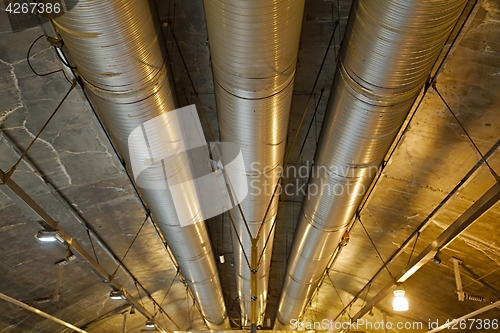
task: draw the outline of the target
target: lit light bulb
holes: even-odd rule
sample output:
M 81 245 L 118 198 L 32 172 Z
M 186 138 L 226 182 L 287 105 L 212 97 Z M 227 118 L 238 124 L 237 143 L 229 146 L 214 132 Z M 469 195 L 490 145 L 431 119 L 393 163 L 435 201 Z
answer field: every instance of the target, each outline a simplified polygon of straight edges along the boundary
M 40 230 L 35 236 L 39 241 L 47 243 L 54 242 L 58 240 L 57 236 L 57 231 L 55 230 Z
M 120 300 L 127 299 L 122 291 L 111 291 L 109 297 L 114 300 Z
M 405 291 L 400 287 L 399 287 L 392 293 L 394 293 L 393 308 L 394 311 L 407 311 L 409 308 L 408 302 L 406 298 L 405 297 Z
M 47 242 L 47 243 L 51 242 L 55 242 L 57 240 L 55 236 L 44 236 L 39 238 L 39 240 L 42 242 Z

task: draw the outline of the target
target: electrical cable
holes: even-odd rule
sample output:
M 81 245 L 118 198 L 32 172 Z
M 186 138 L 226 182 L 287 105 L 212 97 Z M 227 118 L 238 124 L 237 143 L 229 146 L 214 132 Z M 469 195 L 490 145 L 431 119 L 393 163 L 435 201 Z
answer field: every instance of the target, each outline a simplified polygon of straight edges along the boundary
M 250 263 L 249 259 L 244 248 L 240 237 L 237 231 L 234 221 L 230 212 L 229 211 L 229 207 L 227 210 L 233 227 L 237 238 L 249 268 L 251 271 Z M 240 213 L 242 214 L 245 224 L 246 227 L 250 237 L 252 236 L 249 229 L 248 225 L 245 220 L 241 208 L 238 203 L 238 207 L 240 208 Z M 212 239 L 213 239 L 210 227 L 207 226 L 208 232 L 211 240 Z M 206 156 L 209 161 L 213 158 L 212 157 L 210 151 L 209 152 L 210 156 Z M 218 186 L 219 191 L 222 197 L 224 195 L 220 187 Z M 184 93 L 186 101 L 188 101 L 187 95 L 185 90 L 184 89 Z M 230 188 L 230 193 L 234 193 L 234 189 Z M 221 156 L 219 151 L 218 150 L 217 146 L 215 146 L 216 149 L 219 155 L 220 156 Z M 207 122 L 207 126 L 210 127 L 210 126 L 207 119 L 205 118 Z M 185 69 L 187 73 L 188 71 L 187 66 Z M 227 181 L 229 187 L 230 185 L 229 180 L 228 182 Z M 195 89 L 194 85 L 192 89 Z M 212 139 L 215 140 L 214 136 Z M 201 103 L 199 100 L 197 102 Z M 200 108 L 202 108 L 201 106 L 200 104 Z M 195 94 L 197 94 L 196 91 Z M 180 53 L 180 48 L 179 51 Z M 182 58 L 182 53 L 181 56 Z
M 232 318 L 230 318 L 232 323 L 237 327 L 240 329 L 242 329 L 242 325 L 241 318 L 239 324 Z M 240 299 L 240 296 L 236 296 L 236 298 L 234 300 L 232 305 L 231 306 L 231 311 L 233 311 L 237 301 Z M 241 311 L 241 307 L 239 305 L 237 309 L 237 310 L 240 315 L 240 319 L 242 315 L 243 315 Z
M 241 240 L 240 235 L 239 235 L 236 227 L 231 214 L 229 210 L 228 212 L 228 215 L 234 230 L 236 236 L 241 248 L 244 255 L 244 257 L 248 266 L 249 270 L 253 270 L 252 269 L 248 256 L 249 255 L 247 255 Z M 251 238 L 251 235 L 250 236 Z
M 268 204 L 257 233 L 257 238 L 258 238 L 263 227 L 264 222 L 270 209 L 279 187 L 283 178 L 283 170 L 285 170 L 289 160 L 303 123 L 311 100 L 313 95 L 324 65 L 326 62 L 327 57 L 333 41 L 337 27 L 340 26 L 336 20 L 335 25 L 328 44 L 327 48 L 323 57 L 322 62 L 319 69 L 305 107 L 300 121 L 295 134 L 294 138 L 286 155 L 284 160 L 282 173 L 275 187 L 272 195 Z M 272 225 L 261 253 L 259 257 L 258 263 L 258 267 L 260 266 L 262 259 L 270 239 L 270 235 L 271 235 L 274 229 L 277 219 L 275 218 Z
M 82 90 L 84 96 L 101 128 L 103 129 L 103 132 L 107 140 L 113 151 L 120 161 L 128 180 L 132 187 L 145 213 L 149 215 L 149 210 L 138 191 L 136 185 L 132 180 L 131 176 L 126 170 L 124 161 L 120 159 L 116 148 L 111 139 L 104 126 L 96 111 L 89 98 L 82 83 L 78 82 L 79 85 Z M 153 228 L 157 234 L 165 248 L 168 255 L 171 260 L 172 264 L 179 270 L 179 266 L 178 265 L 172 256 L 170 252 L 169 247 L 160 231 L 158 226 L 151 216 L 150 222 L 151 221 Z M 146 289 L 136 278 L 132 276 L 134 283 L 138 283 L 142 290 L 144 290 L 148 297 L 150 299 L 155 303 L 157 302 L 152 296 Z M 167 313 L 162 309 L 162 312 L 164 312 L 166 317 L 169 318 L 178 329 L 179 327 L 175 322 L 171 320 Z M 72 69 L 75 67 L 71 67 L 74 76 L 75 74 Z M 194 300 L 192 294 L 191 296 Z
M 19 164 L 26 155 L 29 150 L 37 140 L 43 131 L 49 123 L 53 118 L 64 102 L 76 85 L 76 81 L 73 81 L 70 88 L 59 103 L 48 119 L 44 124 L 35 137 L 28 146 L 23 152 L 19 159 L 17 161 L 6 174 L 6 178 L 4 182 L 11 177 L 14 172 L 17 168 Z
M 88 235 L 91 246 L 97 263 L 99 264 L 99 260 L 95 249 L 91 236 L 90 231 L 88 228 L 86 230 Z
M 214 143 L 216 140 L 207 117 L 205 111 L 203 107 L 197 91 L 191 76 L 186 63 L 179 44 L 172 26 L 173 25 L 169 23 L 168 25 L 172 33 L 173 39 L 179 52 L 181 59 L 188 77 L 196 99 L 205 122 L 206 122 L 209 133 L 211 138 Z M 253 238 L 251 231 L 240 204 L 238 202 L 237 206 L 243 220 L 246 229 L 250 238 Z M 231 193 L 235 193 L 231 183 L 227 177 L 228 184 L 231 188 Z M 222 156 L 216 144 L 215 148 L 219 156 Z M 241 243 L 240 241 L 240 245 L 243 246 Z M 243 252 L 245 250 L 242 248 Z
M 62 72 L 67 82 L 68 81 L 71 85 L 72 82 L 67 76 L 64 70 Z
M 188 288 L 186 285 L 186 295 L 187 307 L 187 311 L 188 315 L 186 316 L 185 317 L 183 322 L 181 326 L 181 327 L 185 327 L 186 323 L 186 322 L 189 318 L 190 309 L 191 305 L 188 298 Z
M 300 130 L 305 119 L 310 102 L 312 98 L 324 65 L 326 62 L 329 51 L 335 35 L 336 30 L 338 26 L 338 21 L 336 21 L 335 25 L 328 44 L 327 48 L 323 57 L 322 62 L 319 69 L 307 101 L 300 121 L 293 139 L 289 149 L 286 155 L 283 165 L 285 169 L 291 156 L 292 151 L 295 145 L 297 139 L 299 135 Z M 263 226 L 263 223 L 269 211 L 277 191 L 280 182 L 278 182 L 274 189 L 272 196 L 268 205 L 257 234 L 257 238 L 259 236 Z M 263 251 L 266 249 L 264 247 Z
M 155 312 L 153 316 L 157 316 L 156 315 L 160 310 L 161 305 L 162 305 L 166 298 L 172 286 L 179 274 L 179 270 L 177 270 L 173 280 L 172 281 L 167 289 L 167 290 L 163 298 L 159 304 L 158 307 L 159 307 L 157 311 Z
M 436 82 L 432 86 L 434 90 L 440 98 L 450 112 L 465 134 L 475 149 L 481 157 L 481 159 L 485 160 L 485 162 L 490 172 L 496 180 L 500 183 L 500 178 L 493 168 L 490 165 L 487 160 L 484 159 L 484 157 L 482 153 L 461 122 L 456 115 L 447 102 L 438 90 L 436 86 Z
M 134 281 L 134 284 L 136 288 L 138 295 L 138 299 L 141 304 L 143 308 L 145 308 L 144 303 L 142 299 L 142 296 L 139 290 L 137 281 Z
M 417 243 L 421 233 L 420 230 L 417 234 L 415 241 L 413 246 L 408 260 L 407 265 L 409 265 Z
M 161 318 L 162 324 L 165 326 L 163 327 L 168 327 L 168 323 L 167 319 L 170 319 L 166 317 L 164 313 L 165 312 L 160 312 L 161 317 L 160 315 L 160 317 L 156 317 L 156 318 Z M 157 319 L 159 320 L 161 319 Z
M 336 0 L 337 10 L 337 15 L 338 21 L 340 21 L 340 17 L 341 13 L 340 8 L 340 1 L 338 0 Z M 342 32 L 340 28 L 339 30 L 339 34 L 341 37 L 341 32 Z
M 393 280 L 395 280 L 395 278 L 388 268 L 387 263 L 388 262 L 384 261 L 380 253 L 373 240 L 369 234 L 361 219 L 359 215 L 357 215 L 357 219 L 358 219 L 362 227 L 369 239 L 371 243 L 378 255 L 383 265 Z
M 340 300 L 343 307 L 345 307 L 345 305 L 341 297 L 339 292 L 338 291 L 329 274 L 329 272 L 327 272 L 326 276 L 327 276 L 331 283 L 331 284 Z M 348 312 L 347 314 L 350 319 L 351 317 Z
M 362 303 L 364 305 L 362 306 L 363 308 L 366 304 L 366 299 L 368 295 L 372 284 L 369 284 L 369 285 L 365 294 L 365 296 Z
M 30 62 L 30 54 L 33 47 L 36 43 L 39 40 L 43 37 L 46 36 L 42 34 L 42 35 L 37 38 L 34 40 L 29 48 L 26 56 L 27 62 L 30 68 L 34 74 L 41 77 L 46 76 L 57 73 L 62 71 L 64 70 L 60 69 L 46 73 L 41 74 L 35 71 Z
M 331 19 L 332 23 L 337 21 L 340 26 L 340 9 L 338 6 L 338 0 L 337 1 L 337 16 L 335 19 L 335 12 L 334 7 L 335 5 L 332 1 L 332 10 Z M 338 64 L 339 54 L 337 51 L 336 44 L 336 38 L 334 37 L 333 45 L 335 57 L 335 61 L 336 65 Z M 339 49 L 340 51 L 340 46 L 342 41 L 340 29 L 339 27 Z
M 320 94 L 319 98 L 314 111 L 313 115 L 308 127 L 305 137 L 303 141 L 297 157 L 295 161 L 296 166 L 297 165 L 304 148 L 313 123 L 314 123 L 315 118 L 324 92 L 324 88 L 322 88 Z
M 216 140 L 207 117 L 204 109 L 193 81 L 184 58 L 174 31 L 171 23 L 168 25 L 172 33 L 173 39 L 179 52 L 185 70 L 188 77 L 196 99 L 200 108 L 202 114 L 205 122 L 209 131 L 210 136 L 214 143 Z M 238 240 L 241 249 L 244 255 L 245 260 L 250 270 L 251 270 L 251 266 L 250 261 L 242 243 L 240 236 L 235 225 L 234 221 L 230 212 L 228 210 L 228 215 Z M 252 238 L 252 234 L 242 209 L 240 204 L 238 202 L 237 206 L 239 211 L 241 215 L 246 229 L 250 238 Z M 217 145 L 214 146 L 217 151 L 217 155 L 222 156 L 218 149 Z M 231 187 L 232 193 L 234 192 L 228 178 L 229 187 Z
M 123 262 L 128 254 L 134 243 L 139 235 L 145 224 L 148 220 L 150 216 L 149 212 L 148 212 L 143 222 L 138 231 L 134 237 L 131 243 L 125 253 L 123 257 L 119 262 L 119 264 L 111 276 L 111 281 L 113 280 L 115 275 L 119 269 L 123 264 Z
M 213 142 L 216 142 L 215 137 L 212 130 L 207 117 L 198 94 L 191 76 L 186 63 L 179 44 L 175 34 L 171 23 L 169 23 L 168 26 L 170 29 L 172 33 L 173 39 L 179 52 L 180 57 L 191 85 L 191 86 L 193 90 L 202 114 L 207 125 L 208 130 L 211 138 Z
M 475 283 L 481 283 L 480 280 L 482 280 L 486 277 L 500 270 L 500 267 L 497 267 L 497 268 L 490 272 L 476 278 L 474 278 L 476 277 L 466 276 L 473 281 L 463 286 L 464 289 L 474 284 Z M 466 266 L 462 264 L 462 267 L 466 267 Z

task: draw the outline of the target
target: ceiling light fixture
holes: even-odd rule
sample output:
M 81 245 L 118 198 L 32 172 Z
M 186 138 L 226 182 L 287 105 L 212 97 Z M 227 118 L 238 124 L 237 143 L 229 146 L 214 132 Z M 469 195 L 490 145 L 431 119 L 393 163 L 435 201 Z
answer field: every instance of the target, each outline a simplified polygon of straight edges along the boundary
M 112 292 L 111 290 L 109 297 L 114 300 L 122 300 L 126 298 L 123 292 L 119 290 L 117 291 L 113 290 Z
M 72 251 L 71 250 L 69 246 L 67 246 L 66 249 L 66 259 L 68 262 L 72 261 L 76 259 L 76 257 Z
M 440 251 L 438 250 L 432 260 L 433 263 L 437 265 L 441 264 L 442 260 L 440 255 Z
M 55 263 L 56 266 L 63 266 L 68 264 L 68 263 L 67 259 L 62 259 L 56 262 Z
M 369 315 L 373 317 L 374 315 L 374 311 L 373 313 L 374 307 L 375 306 L 372 306 L 368 314 Z
M 153 320 L 152 319 L 148 319 L 146 322 L 146 328 L 155 328 L 155 324 Z
M 42 229 L 44 230 L 39 230 L 35 236 L 39 241 L 47 243 L 58 241 L 58 240 L 61 241 L 61 237 L 57 234 L 57 230 L 49 229 Z
M 409 305 L 407 300 L 405 297 L 405 292 L 402 286 L 398 285 L 394 292 L 393 309 L 395 311 L 406 311 L 409 309 Z

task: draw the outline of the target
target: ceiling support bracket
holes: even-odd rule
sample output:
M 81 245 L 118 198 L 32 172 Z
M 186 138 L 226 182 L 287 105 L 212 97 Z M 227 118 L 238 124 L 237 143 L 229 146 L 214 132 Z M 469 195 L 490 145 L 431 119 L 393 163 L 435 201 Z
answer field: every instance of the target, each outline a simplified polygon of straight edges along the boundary
M 452 257 L 451 256 L 450 260 L 453 264 L 455 278 L 456 286 L 456 291 L 458 296 L 458 300 L 460 301 L 464 301 L 465 299 L 465 294 L 463 291 L 462 283 L 460 273 L 460 265 L 464 262 L 458 258 Z

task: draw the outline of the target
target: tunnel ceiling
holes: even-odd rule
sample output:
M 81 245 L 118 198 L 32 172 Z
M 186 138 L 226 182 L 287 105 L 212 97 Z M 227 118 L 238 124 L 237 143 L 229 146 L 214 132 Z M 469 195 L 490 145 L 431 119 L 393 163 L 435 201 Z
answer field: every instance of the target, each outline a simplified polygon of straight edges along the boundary
M 349 321 L 416 257 L 497 182 L 490 168 L 500 173 L 500 120 L 500 0 L 483 0 L 469 3 L 433 70 L 434 82 L 419 97 L 362 206 L 349 234 L 349 242 L 342 248 L 301 320 L 305 323 L 324 320 Z M 69 96 L 11 177 L 26 192 L 143 306 L 156 316 L 158 325 L 167 330 L 203 330 L 207 328 L 155 225 L 148 219 L 139 198 L 82 91 L 77 87 Z M 128 303 L 109 299 L 110 286 L 79 257 L 61 268 L 54 263 L 68 256 L 62 244 L 42 244 L 33 237 L 42 226 L 0 191 L 0 292 L 88 331 L 105 333 L 121 331 L 125 312 L 128 332 L 144 331 L 145 318 L 139 313 L 131 314 Z M 364 318 L 372 322 L 421 322 L 426 329 L 430 321 L 442 323 L 487 306 L 488 302 L 458 301 L 451 257 L 460 258 L 468 270 L 460 268 L 465 293 L 494 302 L 500 300 L 500 207 L 495 205 L 440 251 L 441 264 L 426 263 L 403 283 L 411 310 L 399 314 L 393 311 L 390 296 L 377 303 Z M 298 141 L 292 151 L 289 164 L 304 172 L 284 180 L 298 188 L 307 183 L 307 169 L 313 158 L 335 70 L 335 66 L 350 7 L 350 0 L 306 1 L 288 137 L 288 150 L 294 134 L 299 130 Z M 37 27 L 13 33 L 3 8 L 0 12 L 0 167 L 4 172 L 13 166 L 44 124 L 70 87 L 62 72 L 36 77 L 25 60 L 31 43 L 44 32 Z M 158 1 L 157 6 L 162 21 L 179 101 L 182 106 L 196 103 L 196 97 L 183 63 L 185 62 L 214 134 L 218 137 L 218 125 L 202 1 Z M 281 195 L 272 261 L 265 329 L 272 327 L 293 235 L 303 198 L 301 191 Z M 207 223 L 216 256 L 224 255 L 225 263 L 217 263 L 232 327 L 238 329 L 240 322 L 228 216 L 223 215 L 210 219 Z M 0 332 L 67 332 L 71 330 L 0 299 Z M 41 39 L 32 48 L 29 61 L 39 74 L 61 69 L 61 64 L 46 39 Z M 334 38 L 301 129 L 299 124 L 332 34 Z M 42 301 L 54 295 L 59 271 L 63 273 L 58 300 Z M 500 309 L 493 309 L 475 318 L 500 319 Z M 384 265 L 406 241 L 407 245 L 384 269 Z M 357 331 L 384 332 L 381 328 L 359 327 Z M 179 42 L 180 52 L 174 42 L 169 24 Z M 467 332 L 491 332 L 478 328 Z M 207 137 L 208 126 L 201 121 Z M 388 329 L 389 333 L 406 330 Z

